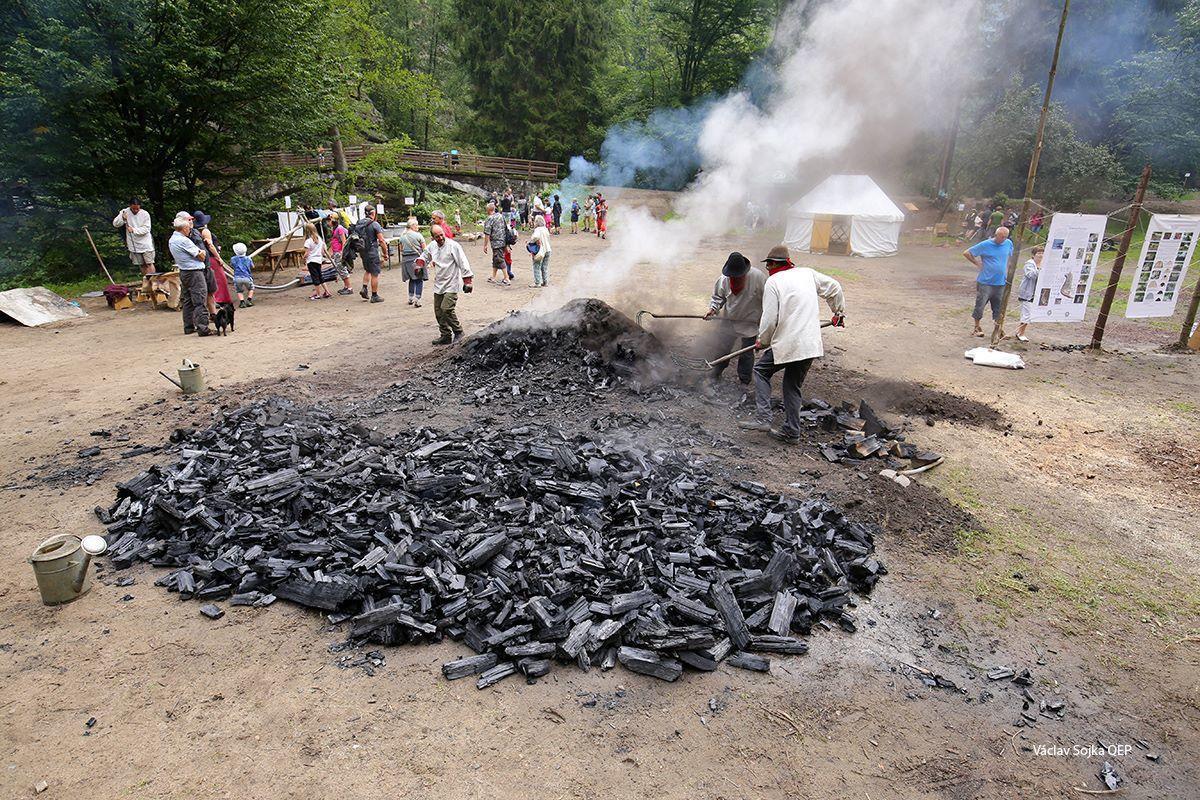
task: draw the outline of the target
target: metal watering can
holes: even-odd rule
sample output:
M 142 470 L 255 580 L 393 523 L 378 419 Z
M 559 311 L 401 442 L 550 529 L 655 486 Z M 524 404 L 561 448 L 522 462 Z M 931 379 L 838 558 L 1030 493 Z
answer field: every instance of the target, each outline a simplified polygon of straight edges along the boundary
M 205 387 L 204 376 L 199 364 L 193 362 L 189 359 L 184 359 L 182 365 L 178 370 L 179 379 L 177 380 L 159 370 L 159 374 L 180 388 L 185 395 L 200 393 Z
M 71 534 L 60 534 L 45 540 L 34 552 L 28 560 L 32 564 L 43 603 L 47 605 L 58 605 L 77 599 L 90 589 L 89 565 L 93 557 L 103 554 L 107 548 L 107 543 L 103 536 L 93 534 L 81 538 Z

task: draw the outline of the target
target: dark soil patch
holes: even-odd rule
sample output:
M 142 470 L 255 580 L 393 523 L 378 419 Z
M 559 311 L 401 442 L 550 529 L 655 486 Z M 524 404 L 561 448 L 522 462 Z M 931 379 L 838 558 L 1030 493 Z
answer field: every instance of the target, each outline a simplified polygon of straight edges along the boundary
M 821 369 L 812 371 L 805 388 L 831 402 L 866 400 L 873 408 L 923 420 L 950 422 L 977 427 L 987 427 L 1002 430 L 1009 426 L 1000 410 L 988 404 L 943 391 L 932 389 L 911 381 L 879 380 L 868 375 L 823 363 Z

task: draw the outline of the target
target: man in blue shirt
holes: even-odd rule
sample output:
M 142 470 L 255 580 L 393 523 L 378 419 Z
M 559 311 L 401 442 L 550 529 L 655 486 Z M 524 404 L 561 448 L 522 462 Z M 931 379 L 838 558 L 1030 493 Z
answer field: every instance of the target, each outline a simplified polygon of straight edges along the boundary
M 1001 302 L 1007 278 L 1007 270 L 1013 247 L 1012 242 L 1008 239 L 1009 228 L 1001 226 L 996 229 L 992 237 L 976 244 L 963 252 L 963 256 L 979 269 L 976 287 L 976 299 L 973 313 L 974 325 L 973 336 L 984 337 L 981 325 L 984 306 L 990 304 L 994 323 L 999 324 L 1001 312 Z

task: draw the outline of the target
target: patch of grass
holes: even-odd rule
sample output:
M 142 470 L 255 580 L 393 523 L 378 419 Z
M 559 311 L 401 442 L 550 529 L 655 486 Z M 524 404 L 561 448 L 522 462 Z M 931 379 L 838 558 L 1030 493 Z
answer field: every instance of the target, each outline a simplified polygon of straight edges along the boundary
M 79 297 L 86 292 L 103 290 L 109 283 L 105 276 L 101 275 L 76 280 L 56 282 L 50 281 L 41 285 L 65 298 L 72 299 Z M 115 281 L 119 284 L 136 285 L 141 285 L 141 277 L 139 273 L 122 273 L 114 272 Z
M 1197 406 L 1195 403 L 1188 401 L 1177 401 L 1171 403 L 1171 406 L 1181 413 L 1195 413 L 1197 410 Z
M 822 267 L 817 271 L 843 282 L 849 282 L 853 283 L 862 279 L 861 275 L 857 273 L 851 272 L 835 267 Z

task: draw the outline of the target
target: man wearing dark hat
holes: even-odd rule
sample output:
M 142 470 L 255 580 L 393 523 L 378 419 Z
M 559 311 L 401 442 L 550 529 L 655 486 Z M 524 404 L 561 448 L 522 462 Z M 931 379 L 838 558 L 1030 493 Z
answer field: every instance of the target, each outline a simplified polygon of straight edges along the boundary
M 720 320 L 726 320 L 721 338 L 722 347 L 720 355 L 753 345 L 756 341 L 762 310 L 763 291 L 767 276 L 764 271 L 753 268 L 749 259 L 736 251 L 729 255 L 715 286 L 705 318 L 711 319 L 720 315 Z M 737 358 L 737 373 L 742 384 L 747 385 L 751 383 L 753 373 L 754 353 L 749 351 Z M 712 380 L 717 381 L 729 362 L 725 360 L 712 368 Z
M 793 265 L 787 248 L 781 245 L 773 248 L 765 260 L 769 275 L 764 287 L 761 319 L 759 324 L 757 348 L 763 352 L 754 367 L 756 394 L 756 420 L 738 423 L 744 429 L 766 431 L 781 441 L 793 443 L 800 441 L 801 386 L 813 361 L 823 355 L 819 298 L 825 298 L 833 314 L 833 324 L 841 327 L 844 314 L 844 298 L 841 286 L 837 281 L 812 269 Z M 786 421 L 780 429 L 771 427 L 771 376 L 778 371 L 784 371 L 782 387 Z

